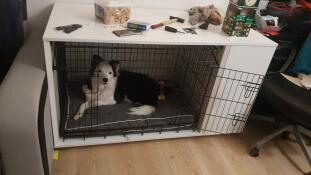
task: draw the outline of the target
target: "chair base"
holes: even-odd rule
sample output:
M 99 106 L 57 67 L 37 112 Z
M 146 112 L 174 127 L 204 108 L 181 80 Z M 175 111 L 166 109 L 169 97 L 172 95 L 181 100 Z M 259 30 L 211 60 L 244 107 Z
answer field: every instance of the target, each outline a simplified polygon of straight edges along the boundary
M 307 147 L 307 146 L 302 136 L 302 134 L 311 138 L 311 131 L 301 126 L 297 125 L 288 125 L 280 129 L 265 137 L 259 141 L 250 148 L 249 154 L 253 157 L 258 157 L 260 153 L 260 149 L 259 148 L 276 137 L 281 135 L 286 132 L 294 134 L 294 135 L 304 154 L 310 166 L 311 166 L 311 154 Z M 311 173 L 310 171 L 309 175 Z

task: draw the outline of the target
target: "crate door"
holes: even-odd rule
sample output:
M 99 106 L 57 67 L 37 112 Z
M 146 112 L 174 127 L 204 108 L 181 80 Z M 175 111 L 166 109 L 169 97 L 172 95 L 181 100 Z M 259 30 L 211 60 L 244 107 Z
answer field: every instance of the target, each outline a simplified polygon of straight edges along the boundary
M 228 69 L 218 68 L 218 72 L 212 75 L 215 79 L 211 93 L 206 95 L 205 101 L 206 107 L 205 109 L 202 109 L 201 115 L 202 119 L 200 125 L 200 130 L 205 133 L 211 134 L 232 133 L 238 133 L 242 131 L 247 120 L 253 103 L 256 97 L 260 87 L 262 80 L 263 76 L 255 74 Z

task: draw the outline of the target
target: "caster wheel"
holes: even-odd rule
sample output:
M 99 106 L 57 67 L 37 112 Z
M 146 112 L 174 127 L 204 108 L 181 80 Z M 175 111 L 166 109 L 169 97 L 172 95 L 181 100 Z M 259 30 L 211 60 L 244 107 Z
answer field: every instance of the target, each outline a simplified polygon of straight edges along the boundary
M 290 132 L 288 131 L 284 131 L 281 135 L 281 139 L 286 140 L 289 138 Z
M 258 157 L 260 153 L 260 152 L 259 148 L 255 147 L 251 148 L 249 152 L 250 156 L 254 157 Z

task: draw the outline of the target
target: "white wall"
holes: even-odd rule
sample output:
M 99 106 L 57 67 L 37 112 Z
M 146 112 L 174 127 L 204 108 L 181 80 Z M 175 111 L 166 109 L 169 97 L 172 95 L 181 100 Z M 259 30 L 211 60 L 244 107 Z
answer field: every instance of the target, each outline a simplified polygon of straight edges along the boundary
M 27 3 L 28 14 L 29 20 L 29 26 L 31 31 L 34 28 L 39 28 L 44 29 L 48 19 L 50 12 L 52 8 L 52 4 L 55 2 L 62 2 L 85 3 L 93 3 L 93 0 L 28 0 Z M 203 5 L 214 4 L 219 8 L 225 13 L 228 3 L 229 0 L 133 0 L 135 6 L 142 7 L 160 8 L 179 9 L 187 9 L 194 6 L 199 5 Z

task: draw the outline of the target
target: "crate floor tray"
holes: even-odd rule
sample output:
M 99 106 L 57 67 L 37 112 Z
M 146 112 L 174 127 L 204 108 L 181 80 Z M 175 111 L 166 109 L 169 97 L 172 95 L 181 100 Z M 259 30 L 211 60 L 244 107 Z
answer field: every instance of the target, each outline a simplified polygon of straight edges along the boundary
M 134 106 L 132 103 L 124 102 L 114 105 L 94 107 L 87 109 L 83 117 L 77 120 L 73 120 L 73 117 L 79 107 L 84 101 L 84 95 L 81 89 L 82 85 L 80 84 L 72 84 L 68 86 L 68 92 L 64 113 L 62 116 L 62 132 L 63 136 L 71 136 L 69 135 L 85 132 L 93 132 L 97 131 L 101 133 L 105 132 L 109 134 L 112 131 L 121 131 L 123 132 L 140 131 L 144 130 L 145 132 L 157 130 L 167 130 L 179 128 L 188 128 L 194 125 L 195 119 L 195 112 L 190 107 L 180 93 L 174 93 L 166 96 L 166 100 L 158 102 L 158 105 L 156 111 L 150 115 L 142 116 L 128 115 L 127 113 L 129 108 Z

